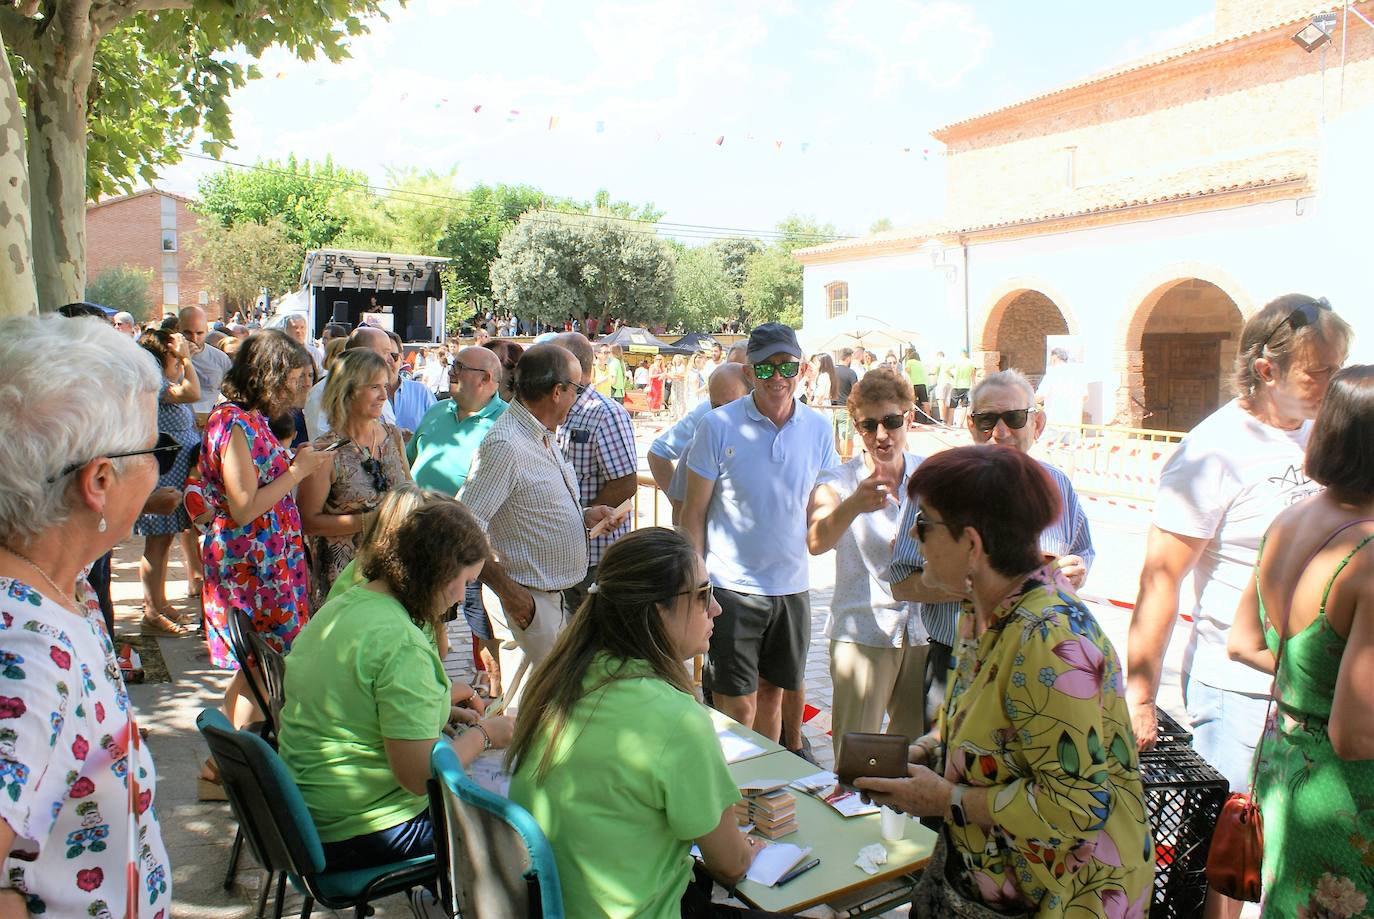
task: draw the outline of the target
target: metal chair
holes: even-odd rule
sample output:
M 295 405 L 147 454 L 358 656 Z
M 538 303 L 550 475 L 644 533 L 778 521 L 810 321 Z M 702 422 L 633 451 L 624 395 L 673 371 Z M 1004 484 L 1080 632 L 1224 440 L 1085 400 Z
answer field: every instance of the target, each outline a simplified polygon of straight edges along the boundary
M 316 901 L 331 909 L 353 909 L 356 917 L 372 915 L 371 901 L 433 882 L 437 870 L 435 858 L 430 856 L 360 870 L 327 872 L 323 848 L 315 824 L 298 789 L 274 749 L 259 736 L 248 731 L 235 730 L 218 710 L 205 708 L 197 718 L 197 727 L 208 743 L 224 783 L 225 791 L 243 832 L 269 872 L 279 872 L 274 916 L 281 919 L 287 877 L 304 895 L 301 919 L 308 919 Z
M 460 915 L 465 919 L 564 919 L 560 884 L 552 848 L 533 817 L 520 806 L 475 784 L 467 775 L 451 746 L 441 739 L 431 753 L 430 807 L 438 872 L 440 902 L 449 915 Z

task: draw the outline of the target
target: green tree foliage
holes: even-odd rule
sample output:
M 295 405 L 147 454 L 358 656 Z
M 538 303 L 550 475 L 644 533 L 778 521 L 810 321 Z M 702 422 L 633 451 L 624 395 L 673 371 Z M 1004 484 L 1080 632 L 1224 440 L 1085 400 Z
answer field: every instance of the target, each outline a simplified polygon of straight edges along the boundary
M 889 218 L 884 217 L 876 220 L 869 226 L 869 233 L 874 234 L 891 230 L 895 227 Z
M 372 225 L 361 223 L 365 214 L 370 221 L 378 209 L 375 197 L 366 188 L 366 174 L 338 166 L 328 157 L 321 164 L 298 159 L 293 155 L 282 161 L 261 161 L 252 169 L 227 168 L 204 177 L 199 184 L 196 211 L 215 218 L 225 228 L 248 222 L 260 224 L 279 219 L 288 240 L 306 250 L 331 245 L 356 223 L 365 231 Z
M 802 317 L 802 265 L 792 256 L 793 250 L 823 243 L 836 237 L 834 226 L 818 224 L 812 219 L 793 215 L 779 223 L 776 228 L 781 237 L 747 258 L 742 293 L 742 317 L 746 324 L 753 325 L 773 321 L 782 322 L 799 329 Z
M 679 247 L 677 251 L 673 302 L 667 326 L 671 328 L 679 325 L 686 331 L 713 331 L 725 321 L 736 318 L 739 307 L 739 289 L 732 281 L 717 243 L 695 247 Z
M 299 243 L 292 240 L 290 231 L 281 220 L 272 219 L 263 224 L 246 220 L 228 227 L 208 221 L 195 242 L 193 264 L 204 272 L 213 288 L 225 297 L 229 309 L 248 309 L 264 286 L 275 295 L 295 289 L 298 281 L 305 251 Z
M 121 266 L 107 269 L 94 277 L 87 283 L 86 298 L 89 302 L 100 304 L 114 310 L 129 312 L 139 323 L 148 318 L 150 307 L 148 292 L 154 276 L 153 271 L 129 266 Z
M 490 303 L 492 299 L 491 268 L 497 257 L 502 237 L 512 228 L 523 214 L 541 209 L 548 204 L 545 194 L 531 186 L 484 185 L 479 183 L 463 194 L 461 208 L 451 211 L 443 232 L 436 244 L 434 253 L 452 259 L 446 285 L 450 301 L 471 301 L 475 304 Z
M 227 100 L 231 90 L 260 75 L 248 61 L 277 46 L 306 61 L 321 53 L 333 62 L 347 57 L 346 40 L 368 30 L 364 19 L 381 13 L 381 0 L 296 0 L 183 3 L 166 0 L 24 0 L 0 5 L 0 42 L 4 52 L 0 75 L 0 174 L 13 179 L 0 190 L 0 246 L 15 262 L 11 275 L 0 287 L 0 312 L 27 311 L 81 299 L 85 286 L 84 206 L 87 197 L 149 181 L 159 167 L 176 162 L 196 131 L 204 135 L 202 150 L 215 156 L 232 138 Z
M 540 210 L 524 215 L 500 243 L 498 257 L 491 267 L 491 288 L 498 306 L 534 320 L 559 321 L 570 315 L 619 316 L 634 325 L 652 325 L 668 321 L 673 300 L 674 259 L 670 246 L 642 226 L 628 221 Z

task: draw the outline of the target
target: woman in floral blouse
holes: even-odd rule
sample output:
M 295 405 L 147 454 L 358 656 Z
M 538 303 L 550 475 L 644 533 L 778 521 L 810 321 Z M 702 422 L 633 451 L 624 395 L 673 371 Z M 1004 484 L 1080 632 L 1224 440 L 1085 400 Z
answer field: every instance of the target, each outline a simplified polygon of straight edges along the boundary
M 1154 860 L 1134 739 L 1122 691 L 1123 677 L 1116 651 L 1071 586 L 1039 551 L 1038 536 L 1059 514 L 1060 497 L 1041 464 L 1015 449 L 986 445 L 947 450 L 924 461 L 912 476 L 908 491 L 919 508 L 913 533 L 926 557 L 925 584 L 967 598 L 959 619 L 946 707 L 935 730 L 912 745 L 909 779 L 858 779 L 871 798 L 919 817 L 944 817 L 944 832 L 917 899 L 918 914 L 978 914 L 1047 917 L 1144 917 L 1152 895 Z
M 161 473 L 171 469 L 178 446 L 158 446 L 157 399 L 163 376 L 150 355 L 99 319 L 17 316 L 0 321 L 0 524 L 0 915 L 61 917 L 124 916 L 134 919 L 167 919 L 172 898 L 170 870 L 156 811 L 156 777 L 151 754 L 141 747 L 133 712 L 97 602 L 82 570 L 126 537 Z

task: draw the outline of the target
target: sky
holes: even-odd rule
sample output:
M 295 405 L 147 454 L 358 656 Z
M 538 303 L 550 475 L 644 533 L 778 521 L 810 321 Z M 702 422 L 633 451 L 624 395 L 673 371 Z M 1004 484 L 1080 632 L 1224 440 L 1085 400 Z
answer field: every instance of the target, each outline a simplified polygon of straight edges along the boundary
M 1153 0 L 1149 3 L 1103 3 L 1098 0 L 676 0 L 414 0 L 405 7 L 387 4 L 390 21 L 372 20 L 370 34 L 352 39 L 350 60 L 303 62 L 273 50 L 259 61 L 263 76 L 230 97 L 235 144 L 222 158 L 241 163 L 287 156 L 334 159 L 385 187 L 389 168 L 454 171 L 460 188 L 479 182 L 535 185 L 553 195 L 589 199 L 602 187 L 614 198 L 655 205 L 688 243 L 727 231 L 765 232 L 793 213 L 831 224 L 842 234 L 861 235 L 882 217 L 899 227 L 939 218 L 943 207 L 943 148 L 928 135 L 935 128 L 1212 32 L 1211 0 Z M 158 186 L 188 195 L 216 164 L 190 159 L 165 171 Z

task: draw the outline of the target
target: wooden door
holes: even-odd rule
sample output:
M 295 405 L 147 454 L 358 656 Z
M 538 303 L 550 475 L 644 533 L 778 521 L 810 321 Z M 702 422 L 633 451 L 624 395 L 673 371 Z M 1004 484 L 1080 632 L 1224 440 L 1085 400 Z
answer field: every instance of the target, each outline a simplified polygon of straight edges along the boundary
M 1142 350 L 1145 403 L 1151 414 L 1142 422 L 1145 428 L 1187 432 L 1220 405 L 1220 343 L 1224 336 L 1216 333 L 1191 334 L 1147 334 L 1143 336 Z

